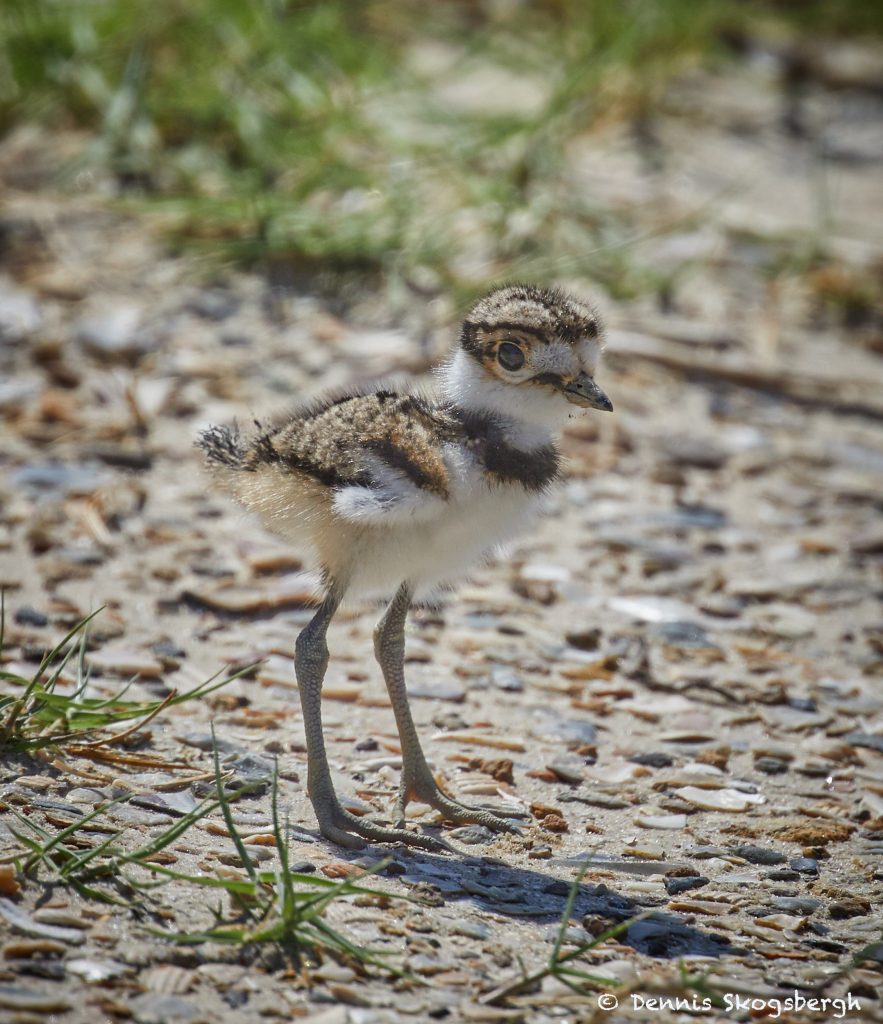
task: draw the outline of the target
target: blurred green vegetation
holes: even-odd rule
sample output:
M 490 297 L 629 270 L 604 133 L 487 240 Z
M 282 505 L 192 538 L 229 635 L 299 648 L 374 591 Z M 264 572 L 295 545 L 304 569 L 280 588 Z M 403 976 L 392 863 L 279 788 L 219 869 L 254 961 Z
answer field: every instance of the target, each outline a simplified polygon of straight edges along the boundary
M 351 269 L 460 291 L 511 273 L 543 278 L 553 271 L 590 276 L 620 295 L 657 284 L 621 254 L 635 226 L 573 189 L 565 156 L 572 139 L 614 119 L 639 125 L 652 111 L 673 75 L 694 64 L 730 60 L 739 41 L 760 25 L 790 32 L 881 32 L 883 7 L 854 0 L 754 4 L 741 0 L 570 0 L 422 3 L 418 0 L 156 0 L 5 0 L 0 7 L 0 133 L 28 122 L 84 134 L 78 159 L 60 168 L 60 180 L 72 181 L 87 167 L 103 191 L 163 213 L 174 236 L 245 263 L 273 259 L 308 274 Z

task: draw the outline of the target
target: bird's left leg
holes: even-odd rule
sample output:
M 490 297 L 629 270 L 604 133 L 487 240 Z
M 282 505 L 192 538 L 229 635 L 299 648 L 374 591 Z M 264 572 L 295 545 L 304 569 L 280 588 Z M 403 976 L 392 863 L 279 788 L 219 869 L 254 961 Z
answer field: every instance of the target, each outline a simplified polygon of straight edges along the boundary
M 398 828 L 404 824 L 404 810 L 409 800 L 416 800 L 431 806 L 442 812 L 447 819 L 458 824 L 480 824 L 497 831 L 510 831 L 514 829 L 507 821 L 485 809 L 468 807 L 450 798 L 441 792 L 426 762 L 410 710 L 404 675 L 405 622 L 412 595 L 411 585 L 403 582 L 374 631 L 374 649 L 390 696 L 400 738 L 402 753 L 402 765 L 400 791 L 395 810 Z
M 323 836 L 345 847 L 358 848 L 364 845 L 363 839 L 384 842 L 399 842 L 433 851 L 440 851 L 448 848 L 444 843 L 430 836 L 412 833 L 402 829 L 389 829 L 371 821 L 358 817 L 342 806 L 335 792 L 324 741 L 321 717 L 321 690 L 329 659 L 326 633 L 343 595 L 343 590 L 331 581 L 324 599 L 313 618 L 299 635 L 295 647 L 295 668 L 301 701 L 308 757 L 307 788 Z

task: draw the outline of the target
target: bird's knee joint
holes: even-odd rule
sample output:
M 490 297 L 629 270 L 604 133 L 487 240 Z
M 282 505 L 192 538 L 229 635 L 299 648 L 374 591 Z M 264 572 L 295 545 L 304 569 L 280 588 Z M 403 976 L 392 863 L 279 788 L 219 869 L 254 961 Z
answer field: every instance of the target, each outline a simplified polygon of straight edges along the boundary
M 373 634 L 375 653 L 379 656 L 381 652 L 389 650 L 395 643 L 395 638 L 396 634 L 388 620 L 384 618 L 376 625 Z
M 327 664 L 329 653 L 324 634 L 312 631 L 308 625 L 298 636 L 295 643 L 295 664 L 301 664 L 307 660 L 316 661 Z

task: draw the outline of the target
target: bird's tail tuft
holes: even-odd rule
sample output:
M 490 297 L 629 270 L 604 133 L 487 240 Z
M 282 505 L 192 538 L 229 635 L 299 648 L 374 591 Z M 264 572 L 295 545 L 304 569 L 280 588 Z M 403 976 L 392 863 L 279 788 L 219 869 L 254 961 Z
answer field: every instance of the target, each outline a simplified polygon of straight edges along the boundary
M 200 433 L 195 445 L 204 452 L 206 460 L 210 465 L 236 470 L 243 470 L 247 468 L 246 461 L 247 448 L 237 428 L 232 428 L 220 426 L 211 426 Z

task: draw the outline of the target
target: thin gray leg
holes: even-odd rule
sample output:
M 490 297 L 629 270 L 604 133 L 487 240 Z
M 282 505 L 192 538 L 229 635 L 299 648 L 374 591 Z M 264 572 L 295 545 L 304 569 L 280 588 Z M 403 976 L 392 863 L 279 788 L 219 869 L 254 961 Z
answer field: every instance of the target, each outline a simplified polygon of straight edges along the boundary
M 405 822 L 404 811 L 408 802 L 413 799 L 430 805 L 443 813 L 447 819 L 458 824 L 477 823 L 498 831 L 512 831 L 512 826 L 502 818 L 484 809 L 469 807 L 451 799 L 441 792 L 426 762 L 410 709 L 404 675 L 405 623 L 413 591 L 407 582 L 401 585 L 374 631 L 375 654 L 382 671 L 392 704 L 402 747 L 402 766 L 400 790 L 395 812 L 396 823 L 401 827 Z
M 328 627 L 343 598 L 343 591 L 332 583 L 316 614 L 297 638 L 295 650 L 295 670 L 300 694 L 308 756 L 308 792 L 317 817 L 321 833 L 327 838 L 343 846 L 357 848 L 365 845 L 359 837 L 384 842 L 401 842 L 431 850 L 445 847 L 435 839 L 400 829 L 388 829 L 358 817 L 341 806 L 334 790 L 324 742 L 321 718 L 321 690 L 329 659 L 326 637 Z

